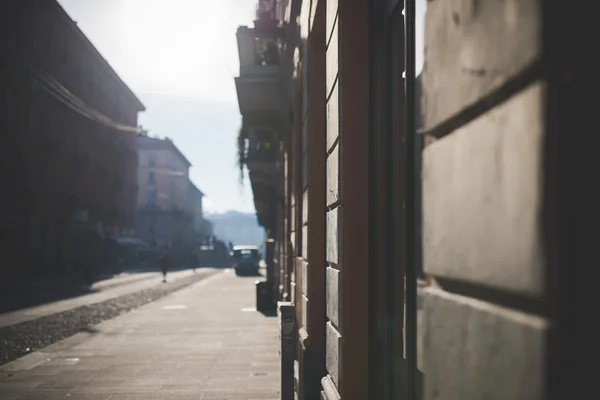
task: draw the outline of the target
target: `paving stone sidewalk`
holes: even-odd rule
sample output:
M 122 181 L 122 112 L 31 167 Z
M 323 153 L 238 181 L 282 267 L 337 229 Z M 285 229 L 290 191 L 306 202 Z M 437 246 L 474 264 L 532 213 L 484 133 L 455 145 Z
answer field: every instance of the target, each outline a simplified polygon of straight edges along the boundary
M 162 274 L 159 272 L 142 273 L 137 276 L 122 277 L 106 280 L 93 285 L 92 290 L 88 293 L 57 301 L 4 313 L 0 313 L 0 328 L 51 315 L 84 306 L 112 299 L 128 294 L 138 292 L 142 290 L 162 285 Z M 187 277 L 194 276 L 193 270 L 181 270 L 169 273 L 168 278 L 168 282 L 173 282 Z M 205 268 L 197 271 L 202 274 L 214 270 L 211 268 Z
M 237 277 L 227 270 L 100 325 L 46 348 L 0 367 L 0 400 L 15 399 L 92 399 L 96 400 L 147 399 L 193 399 L 200 400 L 219 399 L 272 400 L 279 399 L 279 363 L 277 318 L 265 316 L 253 310 L 255 300 L 254 283 L 257 277 Z

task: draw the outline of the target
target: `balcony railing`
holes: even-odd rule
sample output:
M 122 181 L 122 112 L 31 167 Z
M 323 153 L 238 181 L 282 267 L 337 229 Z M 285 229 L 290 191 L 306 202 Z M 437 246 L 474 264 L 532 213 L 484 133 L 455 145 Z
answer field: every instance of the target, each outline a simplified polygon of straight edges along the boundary
M 282 32 L 278 29 L 274 30 L 270 29 L 265 30 L 257 28 L 239 27 L 237 34 L 238 46 L 240 61 L 240 76 L 279 76 L 282 57 Z
M 247 157 L 247 161 L 250 167 L 255 163 L 271 163 L 273 164 L 277 162 L 278 152 L 278 143 L 274 134 L 270 132 L 257 132 L 255 131 L 250 133 L 248 142 Z
M 281 53 L 281 46 L 278 39 L 275 37 L 271 38 L 267 38 L 255 37 L 254 62 L 255 65 L 264 66 L 273 66 L 280 65 Z
M 248 148 L 248 163 L 262 162 L 265 163 L 277 163 L 277 148 L 272 144 L 266 142 L 264 143 L 259 143 L 256 147 Z
M 266 32 L 241 26 L 237 34 L 240 59 L 240 76 L 235 78 L 240 110 L 243 116 L 250 118 L 252 113 L 262 113 L 261 118 L 265 118 L 265 113 L 279 113 L 285 98 L 285 92 L 281 72 L 281 39 L 279 31 L 270 31 Z

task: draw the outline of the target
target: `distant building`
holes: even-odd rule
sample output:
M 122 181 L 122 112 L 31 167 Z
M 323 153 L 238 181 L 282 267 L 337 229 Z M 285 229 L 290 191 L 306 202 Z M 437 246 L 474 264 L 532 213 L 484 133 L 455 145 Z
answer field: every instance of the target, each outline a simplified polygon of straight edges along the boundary
M 146 109 L 73 21 L 55 0 L 22 0 L 18 1 L 0 1 L 0 123 L 3 141 L 0 151 L 0 202 L 3 211 L 0 215 L 0 278 L 65 274 L 71 274 L 85 262 L 73 262 L 73 249 L 82 248 L 77 238 L 84 232 L 105 231 L 124 233 L 133 228 L 137 193 L 136 179 L 137 163 L 135 136 L 138 113 Z
M 202 204 L 203 202 L 204 194 L 195 184 L 190 181 L 190 200 L 192 204 L 193 212 L 193 229 L 195 237 L 202 237 L 205 233 L 205 228 L 206 222 L 204 218 L 203 212 L 203 208 Z
M 139 163 L 138 174 L 138 207 L 136 223 L 136 230 L 137 236 L 153 245 L 167 244 L 172 245 L 182 242 L 194 232 L 194 222 L 198 211 L 196 203 L 190 195 L 191 185 L 189 178 L 189 169 L 191 164 L 171 140 L 138 135 L 137 139 Z

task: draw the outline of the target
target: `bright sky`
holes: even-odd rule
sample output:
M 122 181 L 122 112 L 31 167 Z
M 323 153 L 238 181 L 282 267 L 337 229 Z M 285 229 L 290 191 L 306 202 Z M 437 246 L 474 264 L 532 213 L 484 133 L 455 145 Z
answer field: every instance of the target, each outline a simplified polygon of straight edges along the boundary
M 242 189 L 238 184 L 239 173 L 236 164 L 236 136 L 241 121 L 233 77 L 239 75 L 239 62 L 235 32 L 239 25 L 251 25 L 254 16 L 256 0 L 59 0 L 59 2 L 115 70 L 146 106 L 147 111 L 140 114 L 139 122 L 152 134 L 171 137 L 193 165 L 190 174 L 192 180 L 207 196 L 204 206 L 207 212 L 224 212 L 230 210 L 255 212 L 249 182 Z M 422 20 L 424 0 L 417 0 L 418 19 Z M 417 49 L 422 47 L 422 35 L 417 32 Z M 418 53 L 417 70 L 422 62 Z

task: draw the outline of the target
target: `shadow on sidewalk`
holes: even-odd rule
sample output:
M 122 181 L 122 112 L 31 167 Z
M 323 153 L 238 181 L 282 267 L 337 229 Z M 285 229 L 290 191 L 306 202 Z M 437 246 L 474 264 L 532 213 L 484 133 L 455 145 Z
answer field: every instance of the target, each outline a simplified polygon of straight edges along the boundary
M 99 290 L 92 287 L 82 285 L 78 285 L 70 283 L 66 283 L 58 285 L 51 285 L 48 287 L 19 287 L 17 286 L 7 290 L 2 290 L 0 297 L 0 313 L 5 313 L 19 310 L 78 297 L 95 293 Z
M 134 283 L 139 280 L 152 278 L 147 276 L 142 277 L 138 280 L 121 281 L 105 284 L 99 288 L 95 288 L 94 284 L 117 277 L 122 274 L 133 274 L 149 272 L 160 273 L 160 268 L 151 266 L 137 266 L 128 267 L 119 272 L 112 274 L 104 274 L 97 276 L 91 286 L 83 284 L 69 277 L 52 277 L 27 281 L 23 280 L 11 282 L 1 282 L 0 289 L 0 314 L 17 311 L 33 307 L 88 295 L 111 289 L 117 286 Z M 169 272 L 177 272 L 191 269 L 185 265 L 169 269 Z M 220 269 L 224 269 L 227 267 L 214 267 Z M 199 267 L 197 271 L 201 270 L 205 267 Z
M 258 312 L 262 314 L 263 316 L 271 318 L 272 317 L 277 317 L 277 312 L 274 308 L 273 310 L 259 310 Z

